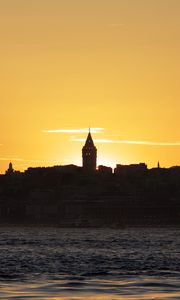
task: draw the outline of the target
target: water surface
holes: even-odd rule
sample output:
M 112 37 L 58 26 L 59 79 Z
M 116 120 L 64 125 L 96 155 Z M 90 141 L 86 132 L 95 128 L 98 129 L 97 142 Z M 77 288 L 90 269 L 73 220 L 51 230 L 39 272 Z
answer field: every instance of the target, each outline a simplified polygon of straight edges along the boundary
M 148 228 L 144 229 L 140 228 L 124 229 L 66 229 L 44 228 L 20 228 L 0 228 L 0 299 L 120 299 L 180 299 L 180 229 L 174 228 Z

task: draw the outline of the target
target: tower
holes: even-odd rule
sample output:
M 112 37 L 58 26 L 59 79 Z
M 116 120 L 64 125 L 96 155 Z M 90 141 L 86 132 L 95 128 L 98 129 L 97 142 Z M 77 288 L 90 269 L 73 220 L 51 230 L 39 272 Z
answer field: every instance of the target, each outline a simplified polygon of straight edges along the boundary
M 95 171 L 96 169 L 97 151 L 96 146 L 95 148 L 94 143 L 91 135 L 90 130 L 89 131 L 85 144 L 82 149 L 82 155 L 83 165 L 83 169 L 87 171 Z
M 9 164 L 9 167 L 6 172 L 7 175 L 11 175 L 15 172 L 14 171 L 11 161 Z

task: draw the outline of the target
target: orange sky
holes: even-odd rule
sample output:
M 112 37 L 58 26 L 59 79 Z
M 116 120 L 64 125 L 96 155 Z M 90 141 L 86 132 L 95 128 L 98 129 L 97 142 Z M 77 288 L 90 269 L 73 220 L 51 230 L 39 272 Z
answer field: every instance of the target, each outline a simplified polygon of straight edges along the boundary
M 16 169 L 21 170 L 25 169 L 29 166 L 40 166 L 75 163 L 81 165 L 81 150 L 83 143 L 81 139 L 86 138 L 87 132 L 76 132 L 76 130 L 92 127 L 104 129 L 96 133 L 92 133 L 93 138 L 98 140 L 98 163 L 115 166 L 116 163 L 129 163 L 146 162 L 149 167 L 155 166 L 159 159 L 161 166 L 180 165 L 180 57 L 180 0 L 174 0 L 25 0 L 0 0 L 0 80 L 1 84 L 0 93 L 0 173 L 4 172 L 10 160 Z M 75 130 L 74 132 L 44 132 L 44 130 L 61 130 L 63 129 Z

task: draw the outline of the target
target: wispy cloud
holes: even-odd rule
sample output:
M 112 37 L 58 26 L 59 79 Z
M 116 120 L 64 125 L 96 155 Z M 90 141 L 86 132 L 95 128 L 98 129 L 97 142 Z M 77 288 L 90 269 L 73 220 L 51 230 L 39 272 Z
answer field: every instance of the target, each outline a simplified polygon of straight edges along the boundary
M 0 161 L 4 161 L 15 162 L 21 162 L 26 163 L 24 162 L 31 163 L 41 163 L 46 161 L 41 160 L 37 160 L 27 159 L 21 158 L 10 156 L 8 157 L 0 157 Z
M 139 141 L 125 140 L 121 140 L 103 139 L 94 139 L 94 142 L 97 143 L 104 143 L 121 144 L 139 145 L 160 146 L 180 146 L 180 142 L 162 142 L 144 141 Z M 85 142 L 85 139 L 83 138 L 73 138 L 75 137 L 71 138 L 71 141 L 80 142 Z
M 89 132 L 89 128 L 80 128 L 76 129 L 45 129 L 41 131 L 44 133 L 71 133 L 69 134 L 76 133 L 87 133 Z M 100 133 L 105 129 L 103 128 L 92 128 L 90 129 L 91 133 Z
M 7 161 L 8 163 L 10 162 L 14 163 L 18 168 L 26 169 L 25 168 L 33 166 L 46 166 L 47 164 L 50 165 L 58 165 L 60 164 L 59 160 L 47 160 L 31 159 L 26 159 L 15 157 L 10 156 L 8 157 L 0 157 L 0 161 Z
M 25 161 L 25 160 L 21 158 L 7 157 L 0 157 L 0 161 L 22 161 L 20 162 L 24 161 Z

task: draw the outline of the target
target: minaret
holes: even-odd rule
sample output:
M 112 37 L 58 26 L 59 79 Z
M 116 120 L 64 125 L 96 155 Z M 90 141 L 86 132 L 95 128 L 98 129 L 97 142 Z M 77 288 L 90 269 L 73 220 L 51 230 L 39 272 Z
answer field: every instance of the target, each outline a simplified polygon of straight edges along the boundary
M 11 161 L 9 164 L 9 167 L 6 172 L 7 175 L 11 175 L 15 172 L 14 171 Z
M 92 137 L 89 128 L 89 131 L 85 144 L 82 149 L 82 155 L 83 165 L 83 169 L 87 171 L 95 171 L 96 169 L 97 151 L 96 147 L 94 145 Z

